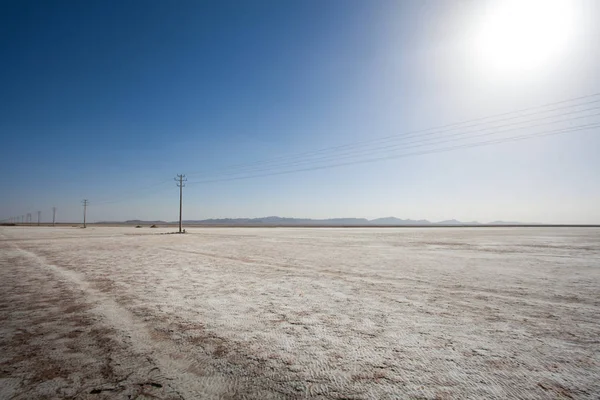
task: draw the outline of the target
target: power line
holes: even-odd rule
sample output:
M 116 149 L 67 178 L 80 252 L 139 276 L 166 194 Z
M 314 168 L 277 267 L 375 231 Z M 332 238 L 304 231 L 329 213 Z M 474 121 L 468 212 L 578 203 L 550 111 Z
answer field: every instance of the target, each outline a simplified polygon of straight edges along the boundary
M 378 143 L 400 140 L 418 135 L 423 136 L 424 132 L 428 135 L 436 134 L 459 128 L 475 127 L 484 124 L 495 123 L 529 116 L 542 113 L 546 113 L 580 106 L 600 102 L 600 99 L 593 100 L 545 110 L 543 109 L 562 104 L 575 102 L 586 99 L 591 99 L 600 96 L 600 92 L 568 99 L 513 111 L 482 117 L 467 120 L 424 129 L 415 130 L 399 134 L 390 135 L 375 139 L 361 141 L 348 144 L 330 147 L 293 154 L 274 157 L 269 159 L 232 165 L 221 170 L 228 170 L 275 162 L 282 159 L 287 161 L 305 156 L 351 148 Z M 528 114 L 521 114 L 532 110 L 541 110 Z M 201 172 L 194 172 L 187 175 L 194 175 L 201 174 Z M 481 122 L 492 119 L 498 119 L 495 121 Z
M 488 133 L 480 133 L 481 131 L 465 132 L 459 132 L 438 137 L 425 138 L 392 145 L 380 146 L 368 149 L 350 151 L 341 153 L 313 158 L 308 158 L 296 161 L 284 162 L 258 168 L 251 168 L 241 171 L 236 171 L 213 174 L 213 176 L 228 176 L 251 172 L 253 173 L 269 171 L 276 167 L 283 168 L 295 166 L 310 163 L 325 162 L 343 159 L 359 157 L 379 153 L 388 153 L 394 150 L 402 150 L 409 148 L 428 146 L 454 141 L 467 140 L 484 136 L 496 135 L 518 130 L 535 128 L 546 125 L 552 125 L 563 122 L 571 122 L 578 119 L 594 117 L 600 115 L 600 113 L 594 113 L 540 123 L 523 126 L 519 126 L 509 129 L 496 130 Z M 549 116 L 491 127 L 483 128 L 482 131 L 523 124 L 533 122 L 590 111 L 599 110 L 600 106 L 596 106 L 584 110 L 572 111 L 557 115 Z M 456 139 L 446 139 L 448 138 L 458 138 Z
M 529 134 L 485 141 L 475 143 L 465 144 L 417 152 L 393 155 L 340 163 L 321 166 L 311 167 L 261 174 L 238 177 L 219 179 L 205 180 L 189 182 L 189 184 L 210 183 L 248 179 L 253 178 L 288 174 L 292 173 L 326 169 L 342 166 L 370 163 L 385 160 L 402 158 L 410 156 L 423 155 L 443 152 L 447 152 L 467 148 L 485 146 L 495 144 L 525 140 L 535 137 L 539 137 L 555 135 L 579 131 L 589 130 L 600 127 L 600 123 L 594 123 L 592 124 L 582 125 L 564 129 L 537 133 L 537 134 Z
M 438 140 L 434 143 L 419 144 L 415 144 L 410 146 L 404 146 L 403 150 L 410 148 L 429 146 L 437 145 L 450 142 L 454 142 L 456 140 L 449 139 L 445 140 Z M 514 129 L 510 129 L 499 132 L 485 133 L 476 135 L 472 135 L 470 139 L 501 133 L 504 133 L 516 130 Z M 249 171 L 251 172 L 255 172 L 251 174 L 252 177 L 257 176 L 267 176 L 273 169 L 268 169 L 264 171 L 261 171 L 265 174 L 256 174 L 256 172 L 262 172 L 260 171 Z M 348 156 L 331 159 L 327 159 L 321 162 L 331 162 L 338 161 L 349 158 Z M 214 178 L 216 179 L 200 180 L 203 182 L 207 181 L 211 181 L 228 180 L 227 178 Z M 335 163 L 330 165 L 336 166 L 339 165 L 348 165 L 354 163 L 351 161 L 347 163 Z M 375 159 L 386 159 L 395 156 L 388 154 L 384 157 L 379 157 Z M 294 163 L 290 163 L 284 166 L 288 168 L 298 164 L 298 162 Z M 373 151 L 362 154 L 359 154 L 359 156 L 366 156 Z M 534 126 L 548 125 L 548 123 L 543 124 L 537 124 Z M 306 168 L 307 170 L 311 170 L 317 166 Z M 294 172 L 298 170 L 305 170 L 306 169 L 297 169 L 293 169 Z M 571 121 L 578 118 L 572 118 L 567 121 Z M 282 169 L 280 168 L 274 171 L 275 172 Z M 353 160 L 357 162 L 361 160 L 359 160 Z M 532 125 L 527 128 L 533 127 Z M 193 181 L 192 184 L 197 182 Z M 532 135 L 533 138 L 536 135 Z M 356 158 L 354 155 L 352 158 Z M 231 179 L 237 179 L 236 177 Z M 594 115 L 599 115 L 598 113 Z

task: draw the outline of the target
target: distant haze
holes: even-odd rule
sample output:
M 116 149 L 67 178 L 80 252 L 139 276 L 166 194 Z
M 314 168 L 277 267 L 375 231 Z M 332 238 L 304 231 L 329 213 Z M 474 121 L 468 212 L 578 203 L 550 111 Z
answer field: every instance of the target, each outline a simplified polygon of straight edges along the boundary
M 419 220 L 401 219 L 393 217 L 378 218 L 370 220 L 363 218 L 344 218 L 322 219 L 298 218 L 289 218 L 273 216 L 259 218 L 231 218 L 196 220 L 184 220 L 183 224 L 218 226 L 329 226 L 430 226 L 467 226 L 490 225 L 521 225 L 525 224 L 534 225 L 540 225 L 533 223 L 525 223 L 513 221 L 493 221 L 485 223 L 481 223 L 477 221 L 463 222 L 454 219 L 434 222 L 426 220 Z M 178 221 L 170 221 L 154 220 L 150 221 L 136 220 L 129 220 L 125 221 L 101 221 L 106 224 L 115 223 L 136 225 L 141 224 L 149 225 L 150 224 L 171 224 L 178 223 Z

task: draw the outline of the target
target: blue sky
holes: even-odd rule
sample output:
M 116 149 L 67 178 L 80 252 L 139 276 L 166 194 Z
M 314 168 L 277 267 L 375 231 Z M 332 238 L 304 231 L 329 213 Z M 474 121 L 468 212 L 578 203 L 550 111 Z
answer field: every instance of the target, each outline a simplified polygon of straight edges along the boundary
M 592 0 L 572 1 L 569 17 L 574 21 L 564 33 L 565 43 L 537 64 L 522 65 L 523 54 L 501 53 L 496 38 L 479 44 L 492 15 L 500 15 L 495 1 L 338 1 L 175 2 L 157 1 L 110 1 L 2 2 L 0 13 L 0 124 L 1 170 L 0 219 L 42 210 L 42 220 L 50 219 L 52 206 L 57 206 L 60 221 L 80 220 L 82 198 L 90 199 L 89 220 L 153 219 L 176 220 L 178 213 L 178 191 L 172 179 L 177 173 L 186 173 L 190 183 L 184 191 L 184 218 L 283 216 L 296 217 L 379 217 L 392 215 L 412 219 L 509 220 L 566 223 L 600 223 L 600 128 L 554 136 L 334 168 L 235 180 L 191 184 L 216 178 L 228 166 L 286 156 L 265 171 L 285 172 L 285 160 L 294 154 L 378 138 L 531 107 L 600 92 L 599 5 Z M 526 16 L 531 32 L 542 30 L 541 22 L 551 17 L 540 4 Z M 558 126 L 600 122 L 600 117 L 590 115 Z M 509 33 L 500 28 L 492 34 L 504 41 Z M 482 59 L 491 47 L 494 61 Z

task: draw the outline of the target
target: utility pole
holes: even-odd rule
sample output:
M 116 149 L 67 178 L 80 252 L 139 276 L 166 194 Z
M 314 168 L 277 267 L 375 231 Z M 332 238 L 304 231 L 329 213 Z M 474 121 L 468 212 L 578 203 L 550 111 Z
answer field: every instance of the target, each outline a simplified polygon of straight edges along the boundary
M 53 219 L 52 224 L 53 222 L 53 228 L 55 225 L 55 221 L 56 211 L 56 207 L 53 207 Z
M 40 226 L 40 223 L 41 211 L 39 211 L 37 212 L 38 216 L 38 221 L 37 225 Z
M 178 174 L 176 178 L 173 179 L 177 182 L 177 185 L 180 189 L 180 198 L 179 217 L 179 233 L 182 233 L 182 190 L 185 185 L 184 182 L 187 181 L 186 176 L 182 174 Z
M 89 203 L 87 199 L 84 199 L 82 202 L 84 208 L 83 221 L 84 228 L 86 228 L 86 213 L 87 207 Z
M 32 216 L 31 213 L 27 213 L 27 223 L 30 224 L 31 224 L 32 220 Z

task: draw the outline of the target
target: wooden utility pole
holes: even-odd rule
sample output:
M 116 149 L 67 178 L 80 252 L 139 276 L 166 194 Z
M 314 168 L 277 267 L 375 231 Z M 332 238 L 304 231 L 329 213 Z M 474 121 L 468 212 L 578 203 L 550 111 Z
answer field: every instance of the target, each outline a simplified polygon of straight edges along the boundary
M 85 199 L 82 201 L 84 209 L 83 220 L 83 227 L 86 228 L 86 213 L 87 207 L 89 203 L 87 199 Z
M 37 212 L 38 216 L 38 221 L 37 225 L 40 226 L 41 212 L 42 211 L 39 211 Z
M 55 221 L 56 211 L 56 207 L 53 207 L 53 219 L 52 224 L 53 222 L 53 228 L 55 225 Z
M 180 189 L 180 193 L 179 212 L 179 233 L 182 233 L 182 190 L 185 185 L 184 182 L 187 181 L 186 176 L 182 174 L 178 174 L 176 178 L 174 178 L 177 183 L 177 185 Z

